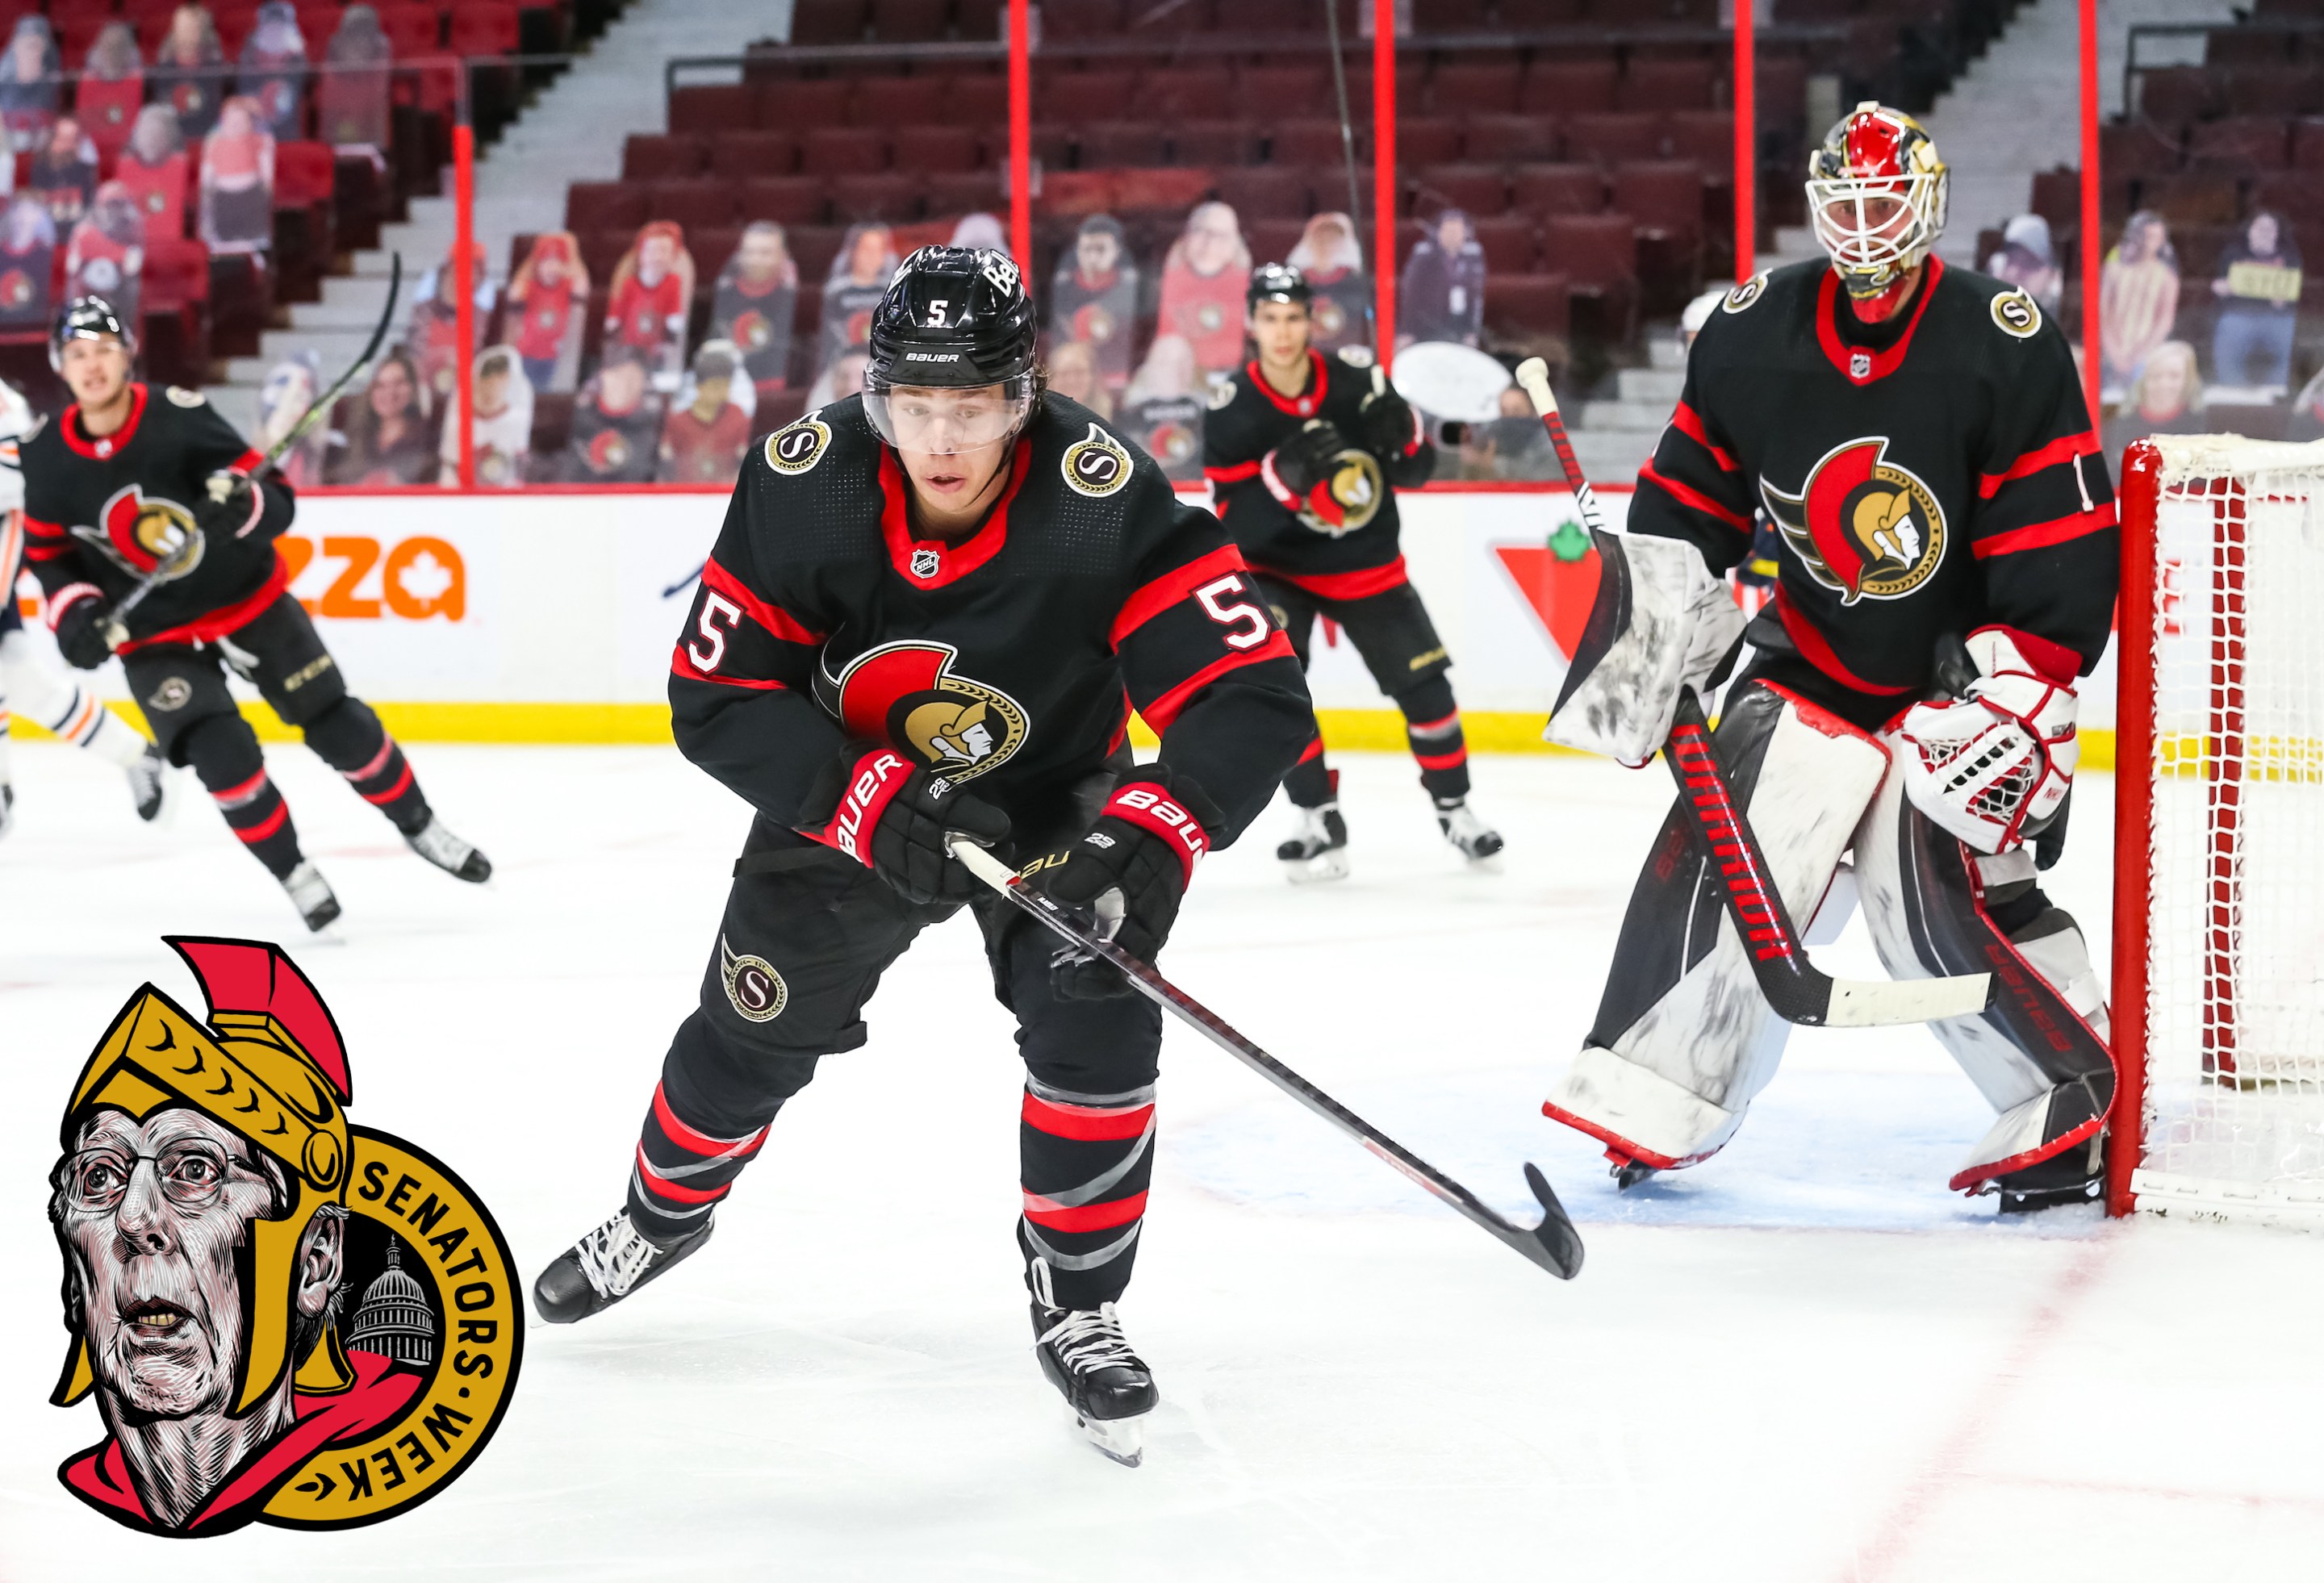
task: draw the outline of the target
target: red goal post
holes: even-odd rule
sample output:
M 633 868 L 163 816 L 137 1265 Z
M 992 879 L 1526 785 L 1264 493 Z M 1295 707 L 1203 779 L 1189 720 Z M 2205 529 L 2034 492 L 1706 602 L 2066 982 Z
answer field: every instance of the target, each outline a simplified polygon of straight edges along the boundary
M 2324 446 L 2195 436 L 2158 437 L 2132 445 L 2124 461 L 2112 1015 L 2118 1087 L 2107 1164 L 2107 1207 L 2324 1224 Z

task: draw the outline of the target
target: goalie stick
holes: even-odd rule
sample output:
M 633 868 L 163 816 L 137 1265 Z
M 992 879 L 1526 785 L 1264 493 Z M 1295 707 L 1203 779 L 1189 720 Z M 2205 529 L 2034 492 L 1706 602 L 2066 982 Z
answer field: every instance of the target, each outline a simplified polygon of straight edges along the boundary
M 1093 934 L 1076 914 L 1044 894 L 1027 888 L 1014 871 L 965 836 L 953 835 L 947 840 L 951 852 L 973 875 L 1081 952 L 1104 959 L 1123 972 L 1133 989 L 1200 1033 L 1382 1160 L 1533 1263 L 1563 1279 L 1572 1279 L 1581 1269 L 1584 1253 L 1580 1236 L 1542 1173 L 1529 1162 L 1523 1166 L 1526 1182 L 1546 1212 L 1540 1226 L 1528 1229 L 1504 1219 L 1464 1187 L 1434 1168 L 1268 1054 L 1161 976 L 1153 967 Z
M 383 312 L 360 355 L 342 373 L 330 387 L 315 399 L 294 426 L 268 449 L 248 475 L 255 482 L 327 419 L 340 394 L 372 364 L 391 327 L 399 298 L 402 269 L 400 252 L 391 254 L 390 288 Z M 157 588 L 187 570 L 199 539 L 195 537 L 162 560 L 124 596 L 109 615 L 102 632 L 108 648 L 117 651 L 128 640 L 127 617 Z
M 1755 980 L 1772 1010 L 1787 1022 L 1812 1026 L 1870 1026 L 1914 1024 L 1981 1012 L 1992 1002 L 1993 984 L 1990 973 L 1883 982 L 1835 980 L 1814 967 L 1773 880 L 1764 854 L 1716 759 L 1702 704 L 1692 689 L 1682 689 L 1664 756 L 1677 784 L 1679 806 L 1700 847 L 1749 959 Z M 1602 513 L 1572 452 L 1541 359 L 1521 363 L 1515 376 L 1535 402 L 1583 518 L 1594 534 L 1604 530 Z

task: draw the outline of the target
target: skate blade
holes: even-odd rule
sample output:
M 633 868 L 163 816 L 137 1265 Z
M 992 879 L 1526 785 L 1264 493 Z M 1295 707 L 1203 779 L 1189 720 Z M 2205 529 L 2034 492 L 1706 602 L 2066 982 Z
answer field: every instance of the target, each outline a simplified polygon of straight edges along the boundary
M 1346 851 L 1335 848 L 1307 860 L 1291 860 L 1284 862 L 1286 878 L 1294 885 L 1328 882 L 1346 879 L 1350 871 Z
M 1142 1436 L 1142 1416 L 1127 1419 L 1106 1421 L 1085 1418 L 1069 1406 L 1065 1410 L 1069 1422 L 1100 1453 L 1119 1465 L 1133 1468 L 1141 1466 L 1143 1455 Z

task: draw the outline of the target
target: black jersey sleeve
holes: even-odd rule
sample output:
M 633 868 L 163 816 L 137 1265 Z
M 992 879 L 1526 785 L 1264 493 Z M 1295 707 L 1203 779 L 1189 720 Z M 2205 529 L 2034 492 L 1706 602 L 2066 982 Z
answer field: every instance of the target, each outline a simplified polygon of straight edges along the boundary
M 2054 325 L 2043 323 L 2025 343 L 2006 345 L 1992 428 L 1982 459 L 1969 538 L 1986 585 L 1986 610 L 1993 621 L 2040 641 L 2020 647 L 2061 683 L 2095 668 L 2109 636 L 2119 575 L 2117 516 L 2111 484 L 2070 349 Z
M 286 532 L 295 517 L 295 493 L 279 479 L 254 477 L 264 458 L 207 400 L 186 404 L 182 393 L 172 389 L 164 399 L 174 412 L 185 465 L 191 476 L 187 486 L 198 489 L 210 475 L 223 472 L 253 478 L 262 503 L 258 516 L 235 536 L 266 543 Z
M 814 670 L 824 634 L 791 607 L 800 602 L 761 569 L 753 541 L 768 517 L 770 484 L 764 461 L 755 456 L 746 465 L 673 653 L 669 691 L 675 739 L 684 755 L 779 824 L 797 824 L 800 805 L 817 776 L 844 744 L 844 733 L 813 702 Z
M 1628 520 L 1628 530 L 1686 540 L 1700 548 L 1711 572 L 1721 575 L 1746 558 L 1752 548 L 1755 505 L 1750 479 L 1737 458 L 1735 446 L 1724 437 L 1717 411 L 1723 383 L 1705 372 L 1711 363 L 1699 341 L 1695 357 L 1691 358 L 1680 400 L 1650 459 L 1639 474 Z M 1706 327 L 1705 341 L 1714 327 Z
M 1214 402 L 1204 423 L 1204 473 L 1213 492 L 1216 514 L 1222 521 L 1233 517 L 1241 531 L 1254 531 L 1260 522 L 1276 520 L 1285 513 L 1261 478 L 1264 462 L 1272 446 L 1272 427 L 1258 421 L 1240 384 L 1250 375 L 1239 373 L 1226 388 L 1230 393 L 1223 401 Z
M 1110 632 L 1131 704 L 1161 739 L 1160 755 L 1177 785 L 1192 781 L 1219 811 L 1222 826 L 1208 832 L 1215 847 L 1229 845 L 1262 809 L 1312 735 L 1312 706 L 1288 639 L 1271 621 L 1237 549 L 1211 513 L 1176 503 L 1157 473 L 1150 500 L 1139 504 L 1157 517 L 1160 540 L 1139 563 Z

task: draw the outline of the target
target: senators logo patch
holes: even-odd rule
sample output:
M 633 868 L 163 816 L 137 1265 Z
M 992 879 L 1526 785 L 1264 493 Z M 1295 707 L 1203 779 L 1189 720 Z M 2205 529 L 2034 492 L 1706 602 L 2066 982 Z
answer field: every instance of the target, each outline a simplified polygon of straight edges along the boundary
M 176 405 L 189 409 L 199 408 L 205 404 L 206 399 L 200 391 L 181 387 L 171 385 L 165 388 L 166 398 Z
M 788 1003 L 788 986 L 779 972 L 762 956 L 735 953 L 722 933 L 720 940 L 722 980 L 727 999 L 737 1014 L 752 1023 L 762 1023 L 779 1017 Z
M 1086 437 L 1065 448 L 1060 467 L 1065 482 L 1074 492 L 1091 498 L 1103 498 L 1117 492 L 1130 481 L 1133 463 L 1128 451 L 1098 424 L 1091 423 Z
M 1723 310 L 1731 314 L 1739 314 L 1752 306 L 1760 299 L 1766 288 L 1768 278 L 1764 272 L 1737 285 L 1728 292 L 1721 304 Z
M 879 646 L 853 658 L 835 677 L 819 667 L 816 685 L 818 701 L 852 737 L 881 741 L 954 785 L 999 768 L 1021 748 L 1029 724 L 1023 707 L 1001 690 L 952 673 L 958 651 L 947 643 L 903 640 Z
M 2029 339 L 2042 327 L 2043 317 L 2039 306 L 2023 288 L 1996 297 L 1989 305 L 1993 320 L 1999 328 L 2015 338 Z
M 769 436 L 763 447 L 767 465 L 781 474 L 795 476 L 807 473 L 817 464 L 831 444 L 832 435 L 828 426 L 820 419 L 818 410 Z
M 205 543 L 189 508 L 161 496 L 147 496 L 140 485 L 133 484 L 118 491 L 104 503 L 98 526 L 75 524 L 70 531 L 121 569 L 141 577 L 179 556 L 184 558 L 163 571 L 162 581 L 173 581 L 192 573 L 202 563 Z
M 1375 364 L 1375 354 L 1368 345 L 1351 345 L 1339 349 L 1338 356 L 1348 366 L 1357 369 L 1369 369 Z
M 146 702 L 146 706 L 160 713 L 174 712 L 183 707 L 190 701 L 192 695 L 191 684 L 183 676 L 173 675 L 165 679 Z
M 1232 404 L 1237 393 L 1237 385 L 1232 378 L 1219 378 L 1212 384 L 1208 396 L 1208 407 L 1212 411 L 1222 410 Z
M 1328 522 L 1309 504 L 1303 503 L 1299 515 L 1303 523 L 1312 529 L 1336 538 L 1361 529 L 1375 518 L 1388 492 L 1378 460 L 1370 452 L 1353 446 L 1336 454 L 1326 485 L 1342 515 L 1340 522 Z
M 1843 605 L 1864 598 L 1886 600 L 1904 597 L 1925 583 L 1943 559 L 1948 534 L 1944 515 L 1929 487 L 1911 471 L 1886 461 L 1886 437 L 1853 440 L 1836 447 L 1815 465 L 1799 494 L 1786 494 L 1762 478 L 1760 498 L 1785 540 L 1817 583 L 1841 594 Z
M 414 1145 L 349 1121 L 352 1072 L 337 1025 L 309 980 L 275 945 L 244 941 L 181 938 L 168 941 L 192 970 L 209 1004 L 198 1019 L 150 983 L 131 996 L 82 1069 L 65 1109 L 47 1209 L 62 1259 L 67 1356 L 51 1404 L 93 1404 L 106 1434 L 58 1470 L 66 1489 L 106 1518 L 143 1532 L 177 1537 L 212 1537 L 257 1523 L 300 1530 L 360 1526 L 399 1514 L 447 1488 L 488 1444 L 512 1394 L 521 1366 L 525 1320 L 509 1247 L 485 1207 L 450 1169 Z M 231 1456 L 187 1458 L 184 1445 L 233 1447 Z

